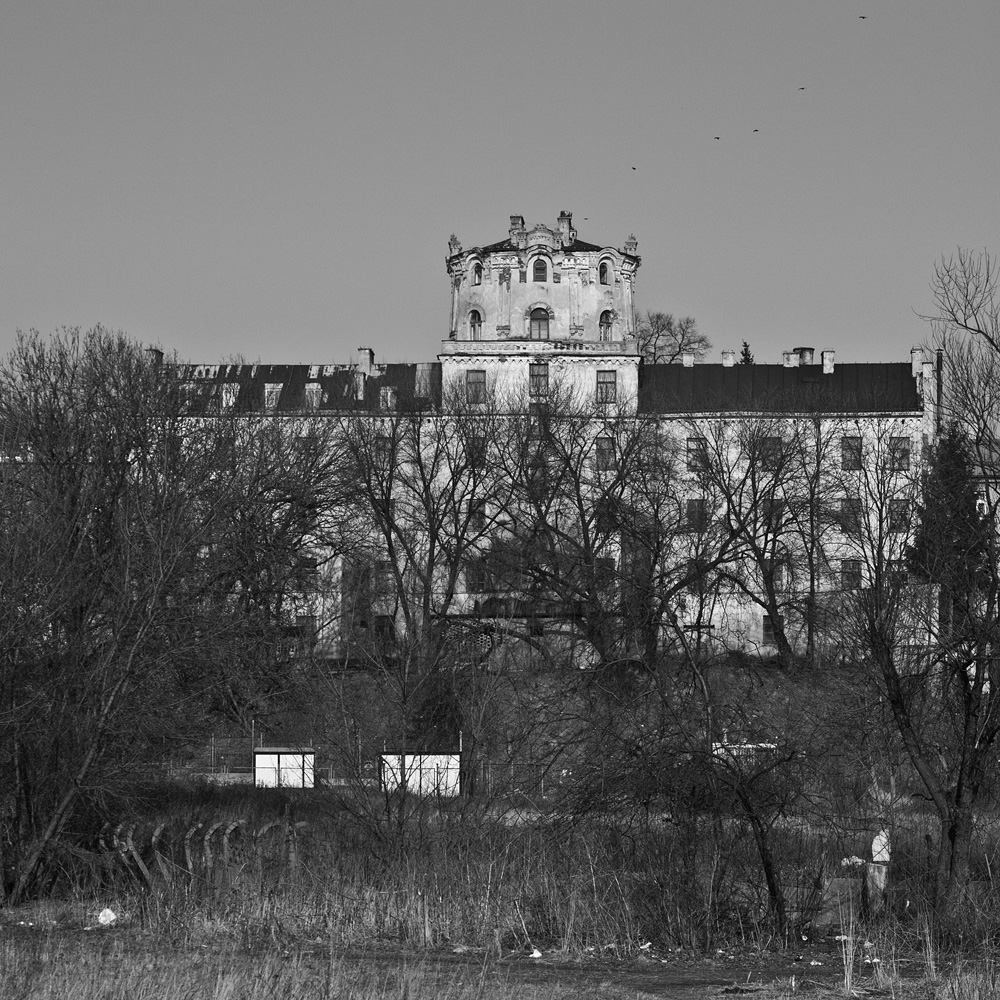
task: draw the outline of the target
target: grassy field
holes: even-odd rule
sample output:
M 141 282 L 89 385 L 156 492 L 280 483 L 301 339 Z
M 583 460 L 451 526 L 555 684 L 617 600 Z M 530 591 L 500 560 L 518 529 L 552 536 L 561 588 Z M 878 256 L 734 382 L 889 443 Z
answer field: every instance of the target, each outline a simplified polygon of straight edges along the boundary
M 0 910 L 0 998 L 81 1000 L 158 997 L 222 1000 L 266 998 L 460 998 L 704 996 L 730 985 L 776 998 L 818 992 L 844 995 L 947 996 L 962 1000 L 998 995 L 992 953 L 1000 923 L 989 890 L 969 899 L 968 918 L 945 943 L 930 932 L 920 891 L 928 866 L 920 817 L 913 817 L 911 837 L 900 823 L 893 862 L 897 901 L 907 896 L 907 906 L 863 927 L 857 914 L 845 914 L 844 926 L 813 932 L 805 906 L 821 877 L 838 872 L 839 858 L 860 852 L 871 833 L 862 823 L 821 830 L 806 822 L 787 823 L 774 836 L 795 931 L 783 941 L 774 932 L 751 839 L 737 822 L 668 821 L 663 817 L 594 817 L 578 821 L 454 803 L 347 801 L 329 795 L 174 789 L 163 792 L 136 819 L 65 850 L 53 870 L 60 874 L 35 903 Z M 105 908 L 116 915 L 110 923 L 99 922 Z

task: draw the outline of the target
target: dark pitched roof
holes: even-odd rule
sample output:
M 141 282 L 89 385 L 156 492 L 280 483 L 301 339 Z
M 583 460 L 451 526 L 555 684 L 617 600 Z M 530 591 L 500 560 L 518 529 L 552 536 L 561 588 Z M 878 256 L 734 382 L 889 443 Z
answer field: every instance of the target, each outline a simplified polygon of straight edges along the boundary
M 644 364 L 640 367 L 638 405 L 639 411 L 649 413 L 742 412 L 788 411 L 793 412 L 830 412 L 834 413 L 920 411 L 922 406 L 910 363 L 837 363 L 832 373 L 825 374 L 821 365 L 786 367 L 782 365 L 741 365 L 701 364 L 691 367 L 675 364 Z
M 308 410 L 323 412 L 350 410 L 379 411 L 381 404 L 381 388 L 395 389 L 395 410 L 425 410 L 440 407 L 442 387 L 441 364 L 435 361 L 426 365 L 406 364 L 377 365 L 364 381 L 363 397 L 359 399 L 357 389 L 357 369 L 353 366 L 258 365 L 178 366 L 178 381 L 192 388 L 187 401 L 189 414 L 218 412 L 222 404 L 222 385 L 235 386 L 232 413 L 246 413 L 264 410 L 267 385 L 280 386 L 272 412 L 287 413 Z M 307 405 L 306 383 L 319 384 L 321 394 L 316 408 Z
M 598 252 L 609 248 L 577 239 L 570 244 L 562 248 L 564 252 Z M 492 253 L 506 251 L 514 251 L 518 249 L 516 244 L 508 238 L 499 242 L 479 248 L 473 248 L 483 253 Z

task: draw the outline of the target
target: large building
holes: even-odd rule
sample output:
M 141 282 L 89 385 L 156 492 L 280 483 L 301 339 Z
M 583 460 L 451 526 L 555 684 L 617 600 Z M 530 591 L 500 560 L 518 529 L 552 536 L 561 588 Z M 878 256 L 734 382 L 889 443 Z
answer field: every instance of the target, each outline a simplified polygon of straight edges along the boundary
M 939 368 L 915 348 L 907 361 L 845 364 L 830 350 L 795 347 L 774 364 L 738 364 L 731 349 L 715 364 L 684 356 L 679 364 L 652 364 L 639 353 L 634 288 L 640 261 L 634 236 L 620 248 L 582 241 L 565 210 L 553 227 L 511 216 L 506 239 L 467 249 L 452 235 L 445 264 L 452 291 L 448 335 L 435 362 L 380 364 L 366 347 L 350 365 L 186 365 L 180 372 L 189 413 L 333 420 L 344 435 L 366 425 L 373 456 L 391 454 L 392 474 L 369 482 L 366 502 L 373 541 L 362 573 L 355 553 L 331 553 L 320 593 L 303 597 L 305 613 L 328 655 L 349 658 L 359 628 L 398 640 L 415 626 L 404 589 L 424 579 L 424 606 L 435 619 L 476 622 L 533 641 L 545 634 L 577 662 L 648 656 L 683 643 L 764 653 L 817 650 L 845 642 L 836 617 L 844 592 L 900 578 L 923 454 L 939 430 Z M 448 552 L 439 566 L 404 566 L 412 546 L 392 544 L 404 530 L 416 536 L 440 520 L 405 483 L 412 428 L 415 415 L 471 455 L 473 441 L 489 460 L 442 464 L 435 474 L 437 502 L 450 519 Z M 547 470 L 545 502 L 517 480 L 532 481 L 543 464 Z M 459 525 L 457 510 L 473 513 Z

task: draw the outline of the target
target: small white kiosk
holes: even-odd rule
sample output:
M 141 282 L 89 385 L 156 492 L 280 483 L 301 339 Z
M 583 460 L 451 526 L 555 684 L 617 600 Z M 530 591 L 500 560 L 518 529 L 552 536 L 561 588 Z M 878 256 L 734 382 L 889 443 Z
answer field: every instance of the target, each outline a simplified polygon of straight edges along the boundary
M 258 747 L 253 749 L 253 784 L 258 787 L 315 788 L 315 752 L 312 748 Z

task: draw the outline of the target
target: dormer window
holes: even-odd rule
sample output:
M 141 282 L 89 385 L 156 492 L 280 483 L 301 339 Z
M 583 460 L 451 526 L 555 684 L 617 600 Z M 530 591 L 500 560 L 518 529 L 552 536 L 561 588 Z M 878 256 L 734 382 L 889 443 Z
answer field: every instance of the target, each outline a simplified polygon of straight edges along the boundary
M 612 341 L 612 330 L 613 324 L 611 312 L 606 310 L 600 314 L 599 325 L 600 341 Z
M 481 264 L 478 263 L 474 265 L 472 273 L 472 284 L 477 286 L 482 284 L 483 269 Z
M 540 283 L 546 283 L 548 274 L 546 261 L 542 258 L 538 258 L 533 262 L 532 277 L 532 281 Z
M 479 310 L 472 310 L 469 315 L 469 330 L 470 340 L 481 341 L 482 329 L 482 318 Z
M 535 340 L 544 340 L 549 338 L 549 316 L 547 310 L 543 308 L 536 308 L 531 311 L 529 324 L 530 330 L 530 339 Z
M 605 261 L 600 263 L 599 270 L 599 283 L 603 285 L 607 285 L 611 284 L 611 269 L 608 262 Z

